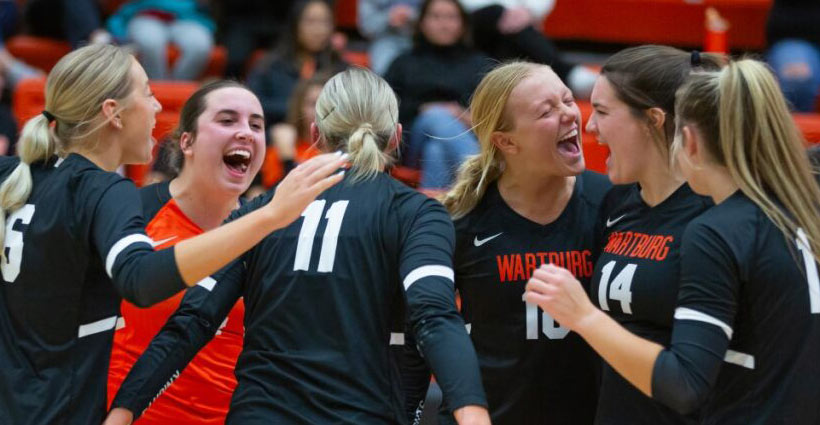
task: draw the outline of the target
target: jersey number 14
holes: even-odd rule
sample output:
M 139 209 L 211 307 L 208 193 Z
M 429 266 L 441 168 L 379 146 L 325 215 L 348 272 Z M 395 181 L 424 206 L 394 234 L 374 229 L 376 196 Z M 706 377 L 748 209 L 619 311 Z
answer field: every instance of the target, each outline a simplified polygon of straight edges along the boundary
M 319 226 L 326 202 L 325 200 L 315 200 L 301 213 L 304 218 L 299 235 L 294 263 L 294 271 L 300 270 L 308 271 L 309 269 L 315 236 Z M 325 216 L 328 222 L 322 237 L 322 243 L 317 272 L 332 273 L 335 260 L 338 238 L 345 212 L 349 202 L 348 200 L 335 201 L 329 208 Z

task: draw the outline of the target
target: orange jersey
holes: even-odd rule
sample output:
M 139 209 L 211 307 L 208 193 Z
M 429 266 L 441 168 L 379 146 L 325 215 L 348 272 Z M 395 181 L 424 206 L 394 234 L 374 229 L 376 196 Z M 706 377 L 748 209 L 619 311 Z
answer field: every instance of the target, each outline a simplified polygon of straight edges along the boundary
M 145 425 L 192 424 L 223 424 L 236 383 L 234 368 L 243 343 L 243 332 L 244 302 L 240 299 L 231 311 L 212 341 L 203 348 L 174 382 L 135 423 Z M 120 307 L 125 326 L 115 332 L 108 381 L 108 405 L 112 402 L 115 395 L 130 369 L 181 302 L 184 292 L 144 310 L 124 301 Z M 167 248 L 183 240 L 204 232 L 184 214 L 174 200 L 170 199 L 159 210 L 146 227 L 146 233 L 155 241 L 160 243 L 156 249 Z

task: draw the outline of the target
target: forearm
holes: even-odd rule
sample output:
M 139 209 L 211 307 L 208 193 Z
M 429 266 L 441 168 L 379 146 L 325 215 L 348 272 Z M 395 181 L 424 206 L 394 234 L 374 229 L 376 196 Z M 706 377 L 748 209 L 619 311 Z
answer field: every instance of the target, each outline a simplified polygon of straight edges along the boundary
M 637 336 L 631 333 L 602 311 L 596 309 L 595 312 L 578 325 L 576 330 L 599 355 L 623 377 L 648 396 L 652 397 L 652 375 L 655 362 L 664 347 L 660 345 Z
M 424 319 L 421 326 L 416 326 L 416 333 L 419 345 L 443 393 L 447 404 L 446 408 L 451 411 L 470 405 L 487 406 L 486 398 L 483 389 L 477 357 L 471 341 L 460 318 L 433 317 Z
M 271 232 L 280 228 L 287 224 L 284 220 L 278 220 L 268 208 L 261 208 L 233 221 L 196 237 L 181 242 L 174 246 L 177 265 L 180 274 L 187 285 L 191 286 L 223 267 L 246 251 L 255 245 Z

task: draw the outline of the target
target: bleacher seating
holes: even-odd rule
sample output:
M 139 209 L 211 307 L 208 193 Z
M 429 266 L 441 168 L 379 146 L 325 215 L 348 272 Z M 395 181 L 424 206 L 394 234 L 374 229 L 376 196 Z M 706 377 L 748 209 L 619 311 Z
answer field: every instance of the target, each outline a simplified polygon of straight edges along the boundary
M 64 55 L 71 51 L 71 47 L 67 42 L 49 38 L 23 35 L 18 35 L 7 39 L 6 44 L 7 50 L 14 56 L 33 66 L 48 72 Z M 223 46 L 216 46 L 212 49 L 208 63 L 201 77 L 217 77 L 223 75 L 227 60 L 227 52 Z M 168 54 L 169 65 L 173 65 L 178 58 L 180 54 L 176 47 L 169 45 Z

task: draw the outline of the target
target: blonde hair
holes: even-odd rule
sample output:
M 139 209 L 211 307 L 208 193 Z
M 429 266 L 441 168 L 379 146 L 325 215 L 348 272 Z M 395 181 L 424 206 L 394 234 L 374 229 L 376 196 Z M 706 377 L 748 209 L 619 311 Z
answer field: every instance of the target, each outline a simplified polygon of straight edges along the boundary
M 55 125 L 51 129 L 49 119 L 40 113 L 27 121 L 21 133 L 17 147 L 20 159 L 17 166 L 0 186 L 0 241 L 4 240 L 6 215 L 22 207 L 29 198 L 32 188 L 31 164 L 48 159 L 56 153 L 61 155 L 75 147 L 72 143 L 96 131 L 107 122 L 100 119 L 99 114 L 103 101 L 110 99 L 124 101 L 132 90 L 130 74 L 133 57 L 123 49 L 108 45 L 92 45 L 74 51 L 65 56 L 57 63 L 48 76 L 45 92 L 45 110 L 54 117 Z M 0 258 L 4 258 L 4 253 L 0 253 Z
M 820 261 L 820 190 L 813 177 L 801 133 L 795 125 L 776 79 L 764 63 L 754 60 L 746 59 L 731 63 L 721 71 L 693 74 L 688 83 L 679 90 L 676 107 L 680 120 L 678 126 L 693 124 L 702 136 L 708 153 L 720 165 L 725 166 L 740 190 L 756 204 L 789 239 L 796 239 L 798 230 L 803 228 L 816 261 Z M 675 139 L 675 149 L 680 149 L 681 137 Z
M 381 169 L 391 164 L 392 158 L 386 151 L 391 138 L 396 135 L 398 105 L 395 94 L 388 84 L 380 77 L 366 69 L 354 67 L 335 75 L 325 84 L 316 102 L 316 123 L 327 150 L 342 150 L 349 153 L 352 166 L 353 180 L 373 178 Z
M 480 144 L 480 153 L 469 158 L 460 166 L 457 178 L 452 188 L 440 199 L 454 219 L 461 218 L 472 210 L 483 196 L 490 183 L 500 177 L 504 168 L 503 159 L 491 139 L 493 132 L 512 130 L 513 122 L 507 111 L 507 104 L 511 93 L 518 84 L 532 74 L 536 69 L 543 68 L 550 69 L 545 65 L 518 61 L 500 65 L 487 74 L 478 85 L 471 101 L 470 107 L 473 124 L 473 130 Z

